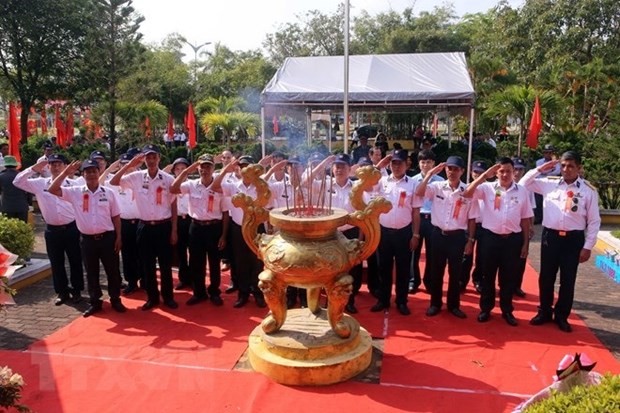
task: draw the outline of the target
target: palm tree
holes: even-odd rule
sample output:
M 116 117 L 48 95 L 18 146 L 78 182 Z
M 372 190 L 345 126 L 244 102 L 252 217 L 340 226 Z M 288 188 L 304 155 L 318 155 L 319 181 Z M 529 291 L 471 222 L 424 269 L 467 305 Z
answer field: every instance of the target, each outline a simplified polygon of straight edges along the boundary
M 222 96 L 217 98 L 208 98 L 198 103 L 197 108 L 198 113 L 201 114 L 200 123 L 207 136 L 211 136 L 215 139 L 218 129 L 223 134 L 222 138 L 229 147 L 230 139 L 233 135 L 240 139 L 246 139 L 251 135 L 256 135 L 260 124 L 260 120 L 259 116 L 253 113 L 243 112 L 240 109 L 245 101 L 238 97 L 231 98 Z

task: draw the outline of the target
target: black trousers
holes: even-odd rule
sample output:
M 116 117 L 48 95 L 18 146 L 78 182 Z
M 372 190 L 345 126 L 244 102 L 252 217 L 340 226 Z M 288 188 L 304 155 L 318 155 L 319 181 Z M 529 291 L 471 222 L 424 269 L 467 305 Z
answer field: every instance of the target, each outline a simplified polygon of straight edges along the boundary
M 522 288 L 522 286 L 527 260 L 526 258 L 519 258 L 519 260 L 516 271 L 517 272 L 515 282 L 515 291 L 516 291 Z
M 358 294 L 362 284 L 362 274 L 363 268 L 362 264 L 358 264 L 349 270 L 349 274 L 353 277 L 353 290 L 349 300 L 352 304 L 354 297 Z M 355 227 L 346 230 L 341 233 L 348 239 L 354 239 L 359 238 L 359 228 Z
M 258 288 L 258 276 L 263 269 L 263 263 L 250 249 L 243 238 L 241 226 L 232 221 L 230 222 L 231 230 L 231 239 L 233 254 L 233 260 L 234 264 L 231 269 L 233 276 L 233 284 L 238 287 L 238 295 L 241 297 L 247 297 L 250 293 L 257 295 L 262 296 L 262 292 Z M 258 231 L 264 233 L 264 229 L 261 224 Z
M 569 231 L 564 233 L 543 227 L 541 243 L 541 267 L 539 279 L 540 309 L 545 315 L 552 315 L 554 287 L 558 270 L 560 274 L 560 285 L 557 302 L 553 311 L 556 319 L 566 320 L 571 313 L 574 296 L 574 292 L 580 253 L 585 241 L 584 231 Z
M 103 264 L 104 270 L 106 274 L 108 285 L 108 291 L 111 301 L 119 300 L 121 280 L 119 265 L 119 255 L 114 251 L 115 235 L 115 231 L 111 231 L 98 235 L 82 235 L 81 240 L 81 244 L 82 254 L 86 271 L 90 304 L 94 306 L 100 306 L 102 294 L 99 275 L 100 269 L 99 263 Z
M 24 210 L 26 211 L 14 212 L 8 212 L 0 211 L 0 213 L 4 214 L 7 218 L 11 218 L 18 219 L 26 223 L 28 223 L 28 210 Z
M 448 275 L 447 308 L 450 310 L 455 309 L 460 307 L 460 290 L 459 285 L 461 274 L 461 265 L 463 253 L 466 241 L 465 230 L 453 231 L 444 235 L 441 229 L 435 227 L 433 231 L 432 239 L 433 253 L 432 251 L 430 288 L 431 302 L 431 306 L 442 307 L 442 296 L 444 272 L 447 262 L 448 268 Z
M 121 219 L 121 236 L 122 246 L 121 251 L 123 275 L 128 284 L 132 285 L 136 285 L 139 281 L 143 279 L 142 270 L 139 259 L 137 240 L 137 229 L 139 220 L 136 219 L 132 220 Z
M 471 279 L 474 284 L 481 284 L 483 279 L 483 253 L 480 244 L 480 236 L 482 229 L 482 225 L 478 222 L 476 225 L 476 233 L 474 237 L 476 240 L 473 253 L 469 255 L 463 255 L 461 273 L 461 287 L 466 287 Z M 472 265 L 475 263 L 473 273 L 472 270 Z
M 534 210 L 534 225 L 542 223 L 543 215 L 543 195 L 536 193 L 534 195 L 536 208 Z
M 207 258 L 208 260 L 210 284 L 208 290 L 208 294 L 212 296 L 219 296 L 221 292 L 220 287 L 221 278 L 220 261 L 221 252 L 218 248 L 218 243 L 222 233 L 223 226 L 221 220 L 220 222 L 209 225 L 200 225 L 192 222 L 189 229 L 189 262 L 190 272 L 192 276 L 193 295 L 200 298 L 207 298 L 207 290 L 205 284 Z
M 173 262 L 178 268 L 178 277 L 180 282 L 186 284 L 191 285 L 192 281 L 192 274 L 190 273 L 188 253 L 189 249 L 190 230 L 191 218 L 188 216 L 183 217 L 178 215 L 177 222 L 177 243 L 174 251 Z
M 495 298 L 496 294 L 495 281 L 497 276 L 499 287 L 499 302 L 502 313 L 511 313 L 513 309 L 512 299 L 517 279 L 517 274 L 521 251 L 523 243 L 523 232 L 513 233 L 506 236 L 499 235 L 483 228 L 479 243 L 484 257 L 484 277 L 482 281 L 482 292 L 480 298 L 480 307 L 481 311 L 491 312 L 495 305 Z
M 412 276 L 411 278 L 414 286 L 417 287 L 423 282 L 426 288 L 428 288 L 428 282 L 430 278 L 430 265 L 432 250 L 431 242 L 433 227 L 430 214 L 424 214 L 420 213 L 420 225 L 419 234 L 420 236 L 418 246 L 413 252 L 412 267 Z M 420 271 L 419 261 L 423 244 L 425 248 L 426 262 L 423 277 Z
M 69 294 L 71 288 L 76 292 L 84 291 L 84 274 L 82 264 L 82 254 L 80 248 L 80 234 L 74 221 L 68 224 L 60 226 L 47 225 L 44 235 L 47 254 L 49 258 L 51 267 L 54 290 L 59 295 L 64 295 Z M 65 253 L 69 262 L 71 287 L 70 289 L 65 264 Z
M 174 246 L 170 245 L 171 225 L 171 221 L 150 225 L 140 220 L 137 232 L 137 240 L 140 260 L 143 268 L 144 280 L 144 288 L 146 289 L 148 300 L 152 301 L 159 302 L 159 292 L 156 274 L 156 263 L 159 263 L 161 283 L 161 295 L 164 301 L 173 300 L 172 269 L 171 270 L 172 259 L 172 250 Z
M 376 249 L 367 259 L 367 287 L 370 292 L 378 292 L 381 288 L 381 279 L 379 269 L 378 251 Z
M 396 295 L 395 301 L 397 305 L 402 304 L 406 304 L 408 300 L 408 287 L 410 275 L 410 264 L 412 253 L 409 247 L 413 233 L 410 223 L 404 227 L 399 229 L 392 229 L 381 226 L 381 240 L 378 248 L 381 283 L 380 300 L 384 305 L 389 305 L 393 279 L 392 275 L 394 265 L 396 268 L 395 291 Z

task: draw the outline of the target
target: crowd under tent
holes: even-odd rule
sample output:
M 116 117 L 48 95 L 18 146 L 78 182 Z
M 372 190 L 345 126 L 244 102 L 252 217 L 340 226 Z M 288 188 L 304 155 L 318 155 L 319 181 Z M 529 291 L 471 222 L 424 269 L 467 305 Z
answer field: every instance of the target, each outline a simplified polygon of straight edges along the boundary
M 349 55 L 348 107 L 350 111 L 379 112 L 393 113 L 422 111 L 433 112 L 446 112 L 451 115 L 470 113 L 468 170 L 471 162 L 471 147 L 473 129 L 475 92 L 470 78 L 464 52 L 447 53 L 388 54 L 384 55 Z M 315 111 L 333 111 L 342 112 L 344 103 L 344 56 L 288 57 L 261 93 L 263 150 L 265 138 L 265 120 L 287 110 L 305 111 L 306 115 L 307 137 L 311 135 L 311 114 Z

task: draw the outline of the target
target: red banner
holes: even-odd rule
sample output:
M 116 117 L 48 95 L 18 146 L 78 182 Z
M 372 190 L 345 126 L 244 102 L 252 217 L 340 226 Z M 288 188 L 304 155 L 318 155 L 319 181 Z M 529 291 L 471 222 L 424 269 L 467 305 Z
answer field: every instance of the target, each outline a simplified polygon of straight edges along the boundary
M 539 99 L 537 95 L 535 102 L 527 137 L 526 144 L 531 148 L 535 149 L 538 145 L 538 137 L 542 128 L 542 119 Z
M 186 116 L 188 132 L 189 136 L 188 141 L 190 149 L 192 149 L 196 146 L 197 142 L 196 129 L 196 120 L 192 104 L 190 101 L 187 114 Z
M 20 127 L 17 115 L 17 108 L 14 103 L 10 102 L 9 105 L 9 120 L 8 124 L 9 142 L 9 154 L 15 157 L 17 161 L 21 163 L 20 147 L 21 134 Z

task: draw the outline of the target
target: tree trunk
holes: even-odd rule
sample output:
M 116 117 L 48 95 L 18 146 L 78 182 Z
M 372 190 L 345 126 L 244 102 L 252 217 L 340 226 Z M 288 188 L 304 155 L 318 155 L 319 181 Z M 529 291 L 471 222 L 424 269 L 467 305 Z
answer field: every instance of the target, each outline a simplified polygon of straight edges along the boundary
M 21 103 L 22 107 L 20 117 L 20 143 L 24 145 L 27 141 L 28 135 L 28 119 L 31 105 L 30 102 L 24 101 L 22 99 Z

